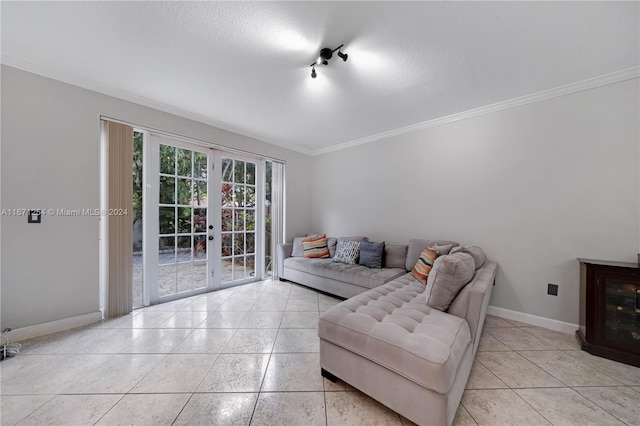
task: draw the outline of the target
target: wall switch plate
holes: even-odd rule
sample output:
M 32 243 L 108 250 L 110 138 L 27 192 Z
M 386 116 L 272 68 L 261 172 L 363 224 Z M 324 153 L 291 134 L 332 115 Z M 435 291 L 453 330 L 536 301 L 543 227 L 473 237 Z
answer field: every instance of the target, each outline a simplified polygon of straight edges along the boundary
M 41 220 L 42 214 L 41 210 L 29 210 L 28 213 L 28 223 L 41 223 Z
M 558 294 L 558 287 L 560 287 L 556 284 L 553 284 L 549 283 L 548 285 L 547 294 L 550 295 L 557 296 Z

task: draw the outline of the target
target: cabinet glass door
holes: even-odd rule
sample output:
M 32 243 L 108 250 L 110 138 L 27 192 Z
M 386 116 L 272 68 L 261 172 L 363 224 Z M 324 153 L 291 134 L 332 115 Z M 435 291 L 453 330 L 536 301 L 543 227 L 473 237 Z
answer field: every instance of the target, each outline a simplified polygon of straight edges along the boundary
M 605 338 L 610 341 L 624 345 L 640 346 L 640 285 L 627 280 L 616 278 L 605 278 L 605 300 L 606 304 L 605 313 Z

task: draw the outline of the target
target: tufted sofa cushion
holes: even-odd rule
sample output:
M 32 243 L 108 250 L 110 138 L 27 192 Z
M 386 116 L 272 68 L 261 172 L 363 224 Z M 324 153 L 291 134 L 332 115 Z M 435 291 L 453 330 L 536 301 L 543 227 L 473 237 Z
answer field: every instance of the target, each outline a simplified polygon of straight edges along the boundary
M 453 384 L 457 369 L 471 344 L 471 336 L 468 324 L 464 319 L 430 308 L 426 303 L 424 294 L 425 286 L 408 273 L 397 279 L 344 301 L 321 315 L 318 333 L 321 338 L 370 360 L 426 388 L 431 389 L 441 394 L 446 394 Z
M 309 259 L 292 257 L 284 260 L 284 265 L 290 269 L 353 284 L 367 288 L 373 288 L 384 284 L 406 273 L 405 269 L 393 268 L 382 268 L 384 269 L 371 268 L 360 265 L 354 265 L 334 262 L 330 259 Z

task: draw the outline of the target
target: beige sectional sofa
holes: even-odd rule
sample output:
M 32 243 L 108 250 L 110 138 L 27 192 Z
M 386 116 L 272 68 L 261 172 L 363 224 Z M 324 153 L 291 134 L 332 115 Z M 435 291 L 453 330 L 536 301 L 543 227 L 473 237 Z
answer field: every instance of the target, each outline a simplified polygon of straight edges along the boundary
M 367 291 L 342 302 L 322 314 L 319 319 L 320 361 L 323 376 L 331 380 L 339 378 L 419 425 L 451 425 L 466 385 L 477 349 L 497 268 L 497 263 L 486 261 L 474 271 L 472 279 L 457 295 L 446 311 L 433 308 L 426 301 L 428 288 L 409 273 L 379 287 Z
M 353 296 L 331 308 L 320 316 L 318 333 L 320 340 L 320 363 L 322 375 L 332 381 L 339 379 L 349 384 L 419 425 L 451 425 L 466 385 L 478 346 L 498 265 L 486 259 L 479 247 L 459 247 L 457 243 L 446 241 L 410 240 L 405 257 L 405 268 L 392 268 L 400 271 L 388 271 L 383 275 L 375 271 L 365 280 L 366 272 L 356 265 L 337 271 L 329 263 L 331 259 L 290 260 L 291 249 L 286 249 L 290 255 L 281 259 L 280 272 L 285 278 L 335 294 Z M 434 262 L 426 284 L 422 283 L 409 272 L 426 246 L 452 244 L 452 254 L 440 256 Z M 389 278 L 386 282 L 375 286 L 375 280 L 382 281 Z
M 294 246 L 300 239 L 294 239 L 294 243 L 280 244 L 277 248 L 277 257 L 278 271 L 280 279 L 294 282 L 331 294 L 344 298 L 348 298 L 391 281 L 405 274 L 412 269 L 418 258 L 422 249 L 418 250 L 424 243 L 458 246 L 456 242 L 445 240 L 411 240 L 409 245 L 395 244 L 389 244 L 385 246 L 384 267 L 380 269 L 366 267 L 358 264 L 352 265 L 341 263 L 333 262 L 331 258 L 323 259 L 310 259 L 302 256 L 301 247 L 297 248 L 297 254 Z M 329 237 L 328 245 L 331 257 L 334 256 L 338 239 Z M 366 236 L 353 236 L 351 237 L 341 237 L 340 239 L 359 241 L 369 241 Z

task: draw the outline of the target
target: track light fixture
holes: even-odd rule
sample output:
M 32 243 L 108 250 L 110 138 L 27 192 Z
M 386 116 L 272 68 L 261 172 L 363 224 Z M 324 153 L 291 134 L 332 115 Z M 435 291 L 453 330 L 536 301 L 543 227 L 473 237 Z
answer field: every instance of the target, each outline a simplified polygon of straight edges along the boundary
M 318 59 L 310 65 L 312 68 L 311 77 L 316 79 L 317 75 L 315 68 L 316 65 L 328 65 L 329 60 L 332 58 L 334 52 L 338 51 L 338 55 L 345 63 L 348 58 L 348 54 L 343 53 L 340 49 L 343 47 L 343 44 L 334 49 L 326 48 L 321 49 Z

